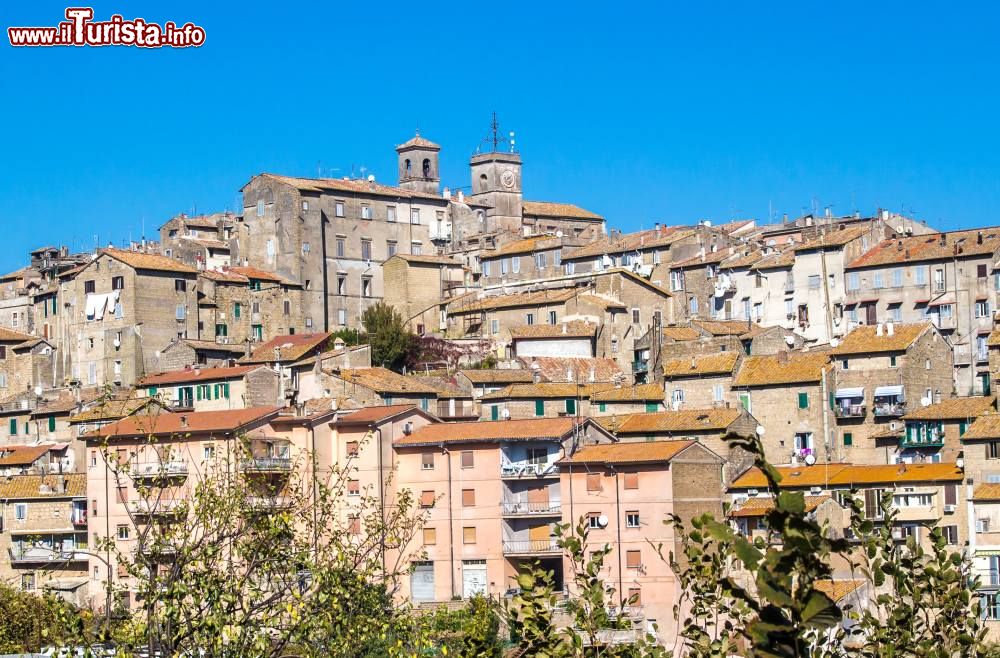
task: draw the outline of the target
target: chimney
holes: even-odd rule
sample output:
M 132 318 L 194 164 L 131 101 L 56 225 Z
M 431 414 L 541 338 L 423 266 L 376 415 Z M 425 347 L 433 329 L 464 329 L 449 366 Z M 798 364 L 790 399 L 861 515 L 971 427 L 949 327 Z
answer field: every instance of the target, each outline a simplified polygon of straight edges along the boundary
M 596 369 L 592 366 L 590 369 L 588 378 L 590 382 L 594 382 L 596 379 Z
M 567 324 L 565 321 L 562 324 L 562 334 L 564 334 L 564 335 L 568 333 L 568 329 Z
M 447 199 L 450 199 L 450 188 L 446 186 L 446 187 L 443 188 L 443 197 Z
M 899 240 L 897 243 L 897 249 L 898 251 L 902 251 L 904 249 L 902 240 Z
M 464 194 L 462 190 L 458 190 L 458 202 L 464 202 Z
M 536 369 L 532 371 L 532 381 L 536 384 L 540 382 L 540 372 Z
M 977 244 L 982 245 L 983 243 L 983 233 L 981 230 L 977 232 Z
M 876 326 L 876 336 L 880 337 L 883 336 L 883 326 L 881 322 L 878 322 Z
M 947 242 L 946 234 L 942 233 L 940 235 L 939 241 L 941 246 L 946 246 Z
M 697 368 L 697 360 L 695 356 L 692 356 L 690 362 L 690 369 L 694 370 L 695 369 Z
M 893 336 L 894 334 L 894 325 L 891 321 L 886 323 L 886 332 L 887 336 Z
M 783 350 L 779 350 L 776 354 L 777 359 L 779 363 L 787 363 L 789 359 L 788 351 Z

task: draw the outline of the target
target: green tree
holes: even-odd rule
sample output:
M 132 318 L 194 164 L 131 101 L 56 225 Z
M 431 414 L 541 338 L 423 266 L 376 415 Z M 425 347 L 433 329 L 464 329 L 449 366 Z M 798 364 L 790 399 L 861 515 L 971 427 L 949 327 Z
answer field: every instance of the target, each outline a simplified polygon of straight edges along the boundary
M 362 313 L 362 323 L 368 336 L 368 340 L 371 347 L 372 364 L 398 371 L 404 366 L 413 348 L 414 337 L 407 329 L 400 313 L 393 307 L 380 300 Z
M 46 646 L 63 644 L 94 634 L 93 619 L 89 612 L 78 610 L 65 601 L 48 593 L 40 595 L 15 589 L 0 582 L 0 650 L 2 654 L 37 652 Z

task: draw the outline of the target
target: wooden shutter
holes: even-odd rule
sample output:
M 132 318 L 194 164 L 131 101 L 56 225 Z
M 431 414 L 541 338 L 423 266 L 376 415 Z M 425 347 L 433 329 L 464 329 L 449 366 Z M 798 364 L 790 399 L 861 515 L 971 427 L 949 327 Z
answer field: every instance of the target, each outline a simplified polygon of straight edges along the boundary
M 425 527 L 423 530 L 423 545 L 436 545 L 436 528 L 429 527 Z
M 476 543 L 476 527 L 472 526 L 473 527 L 463 527 L 463 544 L 472 544 Z
M 947 505 L 957 505 L 957 485 L 953 484 L 946 484 L 944 488 L 944 503 Z
M 527 500 L 529 504 L 547 504 L 549 501 L 549 491 L 547 486 L 543 484 L 538 485 L 529 485 L 527 492 Z
M 641 550 L 628 550 L 626 553 L 626 564 L 627 568 L 638 568 L 642 566 L 641 554 Z
M 474 452 L 470 450 L 461 452 L 461 468 L 470 468 L 474 467 Z
M 541 541 L 548 541 L 551 536 L 551 528 L 547 524 L 545 525 L 537 526 L 529 528 L 529 538 L 532 542 Z
M 360 521 L 360 517 L 351 515 L 349 518 L 349 530 L 350 534 L 356 535 L 360 534 L 361 528 Z
M 638 481 L 638 477 L 640 475 L 636 472 L 625 472 L 624 475 L 624 489 L 639 489 Z
M 434 453 L 426 452 L 422 454 L 422 469 L 429 470 L 434 468 Z
M 587 473 L 587 492 L 596 492 L 601 491 L 601 473 Z
M 421 492 L 420 503 L 421 507 L 430 507 L 434 505 L 435 496 L 435 492 L 432 490 L 425 490 Z
M 475 506 L 475 489 L 462 489 L 462 505 L 465 507 L 471 507 Z
M 879 507 L 880 503 L 878 494 L 880 490 L 874 489 L 867 489 L 864 491 L 865 509 L 865 516 L 870 519 L 875 518 L 879 515 Z

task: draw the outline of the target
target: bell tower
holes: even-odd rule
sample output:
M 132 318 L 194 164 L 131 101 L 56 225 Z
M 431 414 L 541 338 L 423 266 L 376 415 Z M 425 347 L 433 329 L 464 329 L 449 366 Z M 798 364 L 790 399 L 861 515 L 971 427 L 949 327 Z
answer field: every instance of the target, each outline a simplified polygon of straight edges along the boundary
M 399 186 L 405 189 L 431 194 L 439 194 L 440 177 L 439 168 L 439 155 L 441 147 L 437 144 L 423 138 L 417 129 L 415 136 L 406 142 L 396 147 L 398 156 L 399 178 Z
M 486 213 L 489 231 L 507 230 L 517 234 L 521 232 L 522 216 L 522 163 L 520 155 L 515 148 L 513 132 L 509 133 L 509 139 L 502 133 L 495 113 L 493 113 L 490 132 L 470 160 L 471 178 L 471 199 L 489 206 Z

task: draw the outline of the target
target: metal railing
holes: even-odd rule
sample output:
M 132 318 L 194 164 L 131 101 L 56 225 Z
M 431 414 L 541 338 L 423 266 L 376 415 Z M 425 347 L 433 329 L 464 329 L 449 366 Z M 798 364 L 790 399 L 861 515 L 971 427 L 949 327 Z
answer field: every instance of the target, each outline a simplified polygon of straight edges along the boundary
M 287 496 L 254 496 L 247 499 L 248 504 L 252 509 L 263 510 L 271 510 L 284 509 L 292 506 L 292 499 Z
M 921 437 L 907 437 L 904 435 L 899 442 L 900 447 L 909 447 L 913 448 L 926 447 L 943 447 L 945 444 L 945 438 L 943 434 L 934 433 L 933 435 Z
M 837 404 L 834 408 L 835 416 L 838 418 L 860 418 L 865 416 L 867 410 L 866 406 L 861 404 L 843 405 Z
M 559 467 L 553 463 L 513 462 L 509 462 L 501 465 L 501 477 L 520 477 L 550 475 L 558 475 L 559 471 Z
M 896 417 L 904 415 L 906 411 L 905 403 L 899 402 L 897 403 L 876 403 L 873 407 L 873 414 L 877 417 Z
M 643 373 L 647 372 L 649 367 L 648 362 L 640 361 L 634 361 L 632 367 L 633 373 Z
M 501 502 L 502 514 L 507 515 L 559 515 L 561 512 L 561 504 L 557 502 Z
M 148 462 L 141 462 L 133 464 L 132 469 L 132 473 L 134 477 L 139 478 L 173 477 L 186 477 L 188 473 L 188 465 L 184 462 L 177 461 L 159 462 L 152 461 Z
M 88 561 L 88 554 L 74 550 L 64 550 L 41 546 L 17 548 L 11 547 L 8 551 L 11 565 L 44 564 L 72 561 Z
M 287 457 L 253 457 L 240 460 L 240 466 L 241 470 L 246 471 L 269 472 L 287 472 L 291 470 L 291 459 Z
M 502 550 L 504 554 L 524 554 L 547 553 L 557 553 L 561 550 L 555 538 L 532 540 L 506 540 L 502 542 Z
M 133 513 L 141 515 L 157 515 L 174 514 L 178 513 L 185 503 L 186 499 L 154 499 L 152 500 L 141 500 L 131 501 L 130 504 Z

